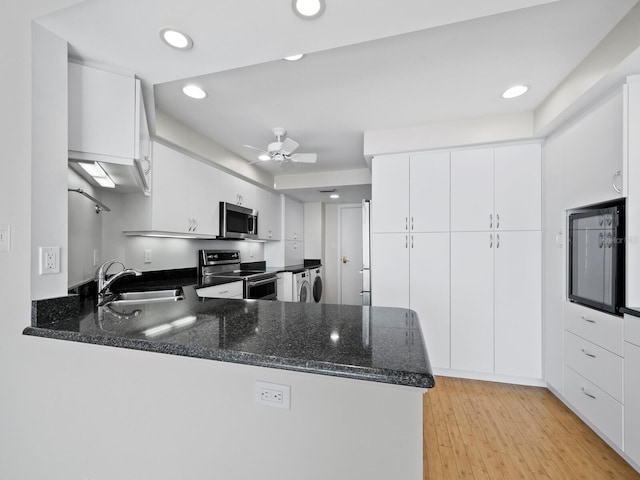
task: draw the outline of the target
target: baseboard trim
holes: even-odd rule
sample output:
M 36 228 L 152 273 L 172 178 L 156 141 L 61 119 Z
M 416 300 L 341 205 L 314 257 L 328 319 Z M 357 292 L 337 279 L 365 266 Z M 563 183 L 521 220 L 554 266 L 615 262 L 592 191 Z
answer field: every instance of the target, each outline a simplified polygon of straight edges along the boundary
M 475 380 L 488 381 L 538 387 L 547 387 L 547 383 L 540 379 L 501 375 L 495 374 L 474 372 L 442 368 L 433 368 L 434 375 L 439 376 L 437 375 L 449 377 L 471 379 Z

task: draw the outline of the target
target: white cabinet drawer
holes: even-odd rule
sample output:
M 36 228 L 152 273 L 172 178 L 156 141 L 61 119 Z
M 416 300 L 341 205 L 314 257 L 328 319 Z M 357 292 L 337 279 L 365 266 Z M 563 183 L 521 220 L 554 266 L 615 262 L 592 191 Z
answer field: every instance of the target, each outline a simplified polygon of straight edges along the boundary
M 640 347 L 640 317 L 635 316 L 626 314 L 624 316 L 624 335 L 625 341 L 633 344 Z
M 199 297 L 216 298 L 243 298 L 243 281 L 237 281 L 218 285 L 200 288 L 196 290 Z
M 618 447 L 622 447 L 623 423 L 623 406 L 613 398 L 570 368 L 565 365 L 565 397 L 571 405 L 579 411 L 585 418 Z
M 612 353 L 596 345 L 569 332 L 565 332 L 565 363 L 574 370 L 593 383 L 620 402 L 622 403 L 623 399 L 623 359 L 619 356 Z
M 623 322 L 622 318 L 592 309 L 580 306 L 570 302 L 565 302 L 565 329 L 606 349 L 618 355 L 623 356 Z

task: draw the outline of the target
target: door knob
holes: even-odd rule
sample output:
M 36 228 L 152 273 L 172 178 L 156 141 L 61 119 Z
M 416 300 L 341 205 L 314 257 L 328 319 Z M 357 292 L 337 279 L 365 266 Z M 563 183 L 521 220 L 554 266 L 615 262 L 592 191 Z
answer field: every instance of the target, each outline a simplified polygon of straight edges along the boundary
M 347 256 L 343 256 L 342 259 L 342 263 L 345 264 L 349 262 L 349 258 L 348 260 Z

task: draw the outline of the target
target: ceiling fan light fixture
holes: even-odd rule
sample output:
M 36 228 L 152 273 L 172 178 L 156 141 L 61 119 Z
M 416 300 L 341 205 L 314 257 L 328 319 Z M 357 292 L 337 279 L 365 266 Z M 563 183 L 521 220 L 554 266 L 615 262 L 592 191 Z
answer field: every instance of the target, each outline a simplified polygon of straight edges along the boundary
M 528 91 L 529 87 L 525 85 L 517 85 L 512 87 L 511 87 L 502 93 L 502 98 L 506 99 L 510 99 L 518 97 L 524 94 Z
M 325 0 L 292 0 L 292 8 L 295 14 L 304 19 L 315 19 L 319 17 L 324 13 L 325 7 Z
M 340 198 L 340 195 L 338 194 L 331 194 L 330 197 L 332 199 L 336 199 Z
M 207 97 L 207 93 L 200 86 L 189 84 L 184 86 L 182 90 L 184 94 L 191 98 L 200 100 Z
M 284 60 L 291 62 L 299 61 L 300 60 L 305 57 L 305 54 L 297 54 L 285 57 L 284 56 Z
M 258 156 L 258 160 L 263 161 L 267 161 L 271 160 L 271 156 L 269 154 L 263 153 Z
M 175 29 L 171 28 L 165 28 L 160 31 L 160 36 L 163 41 L 168 45 L 174 48 L 181 50 L 187 50 L 192 48 L 193 42 L 191 38 L 186 34 Z

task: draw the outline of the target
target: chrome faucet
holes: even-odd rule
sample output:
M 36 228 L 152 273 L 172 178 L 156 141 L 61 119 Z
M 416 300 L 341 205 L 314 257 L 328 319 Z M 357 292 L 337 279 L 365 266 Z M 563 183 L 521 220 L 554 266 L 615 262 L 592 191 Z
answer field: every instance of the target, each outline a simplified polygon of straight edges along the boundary
M 109 290 L 110 285 L 116 280 L 124 276 L 131 275 L 140 276 L 143 274 L 139 270 L 131 268 L 129 269 L 125 268 L 123 263 L 114 259 L 104 262 L 98 269 L 96 273 L 98 304 L 102 304 L 106 296 L 111 293 Z M 106 276 L 111 266 L 116 263 L 122 266 L 123 270 L 114 275 L 107 280 Z

